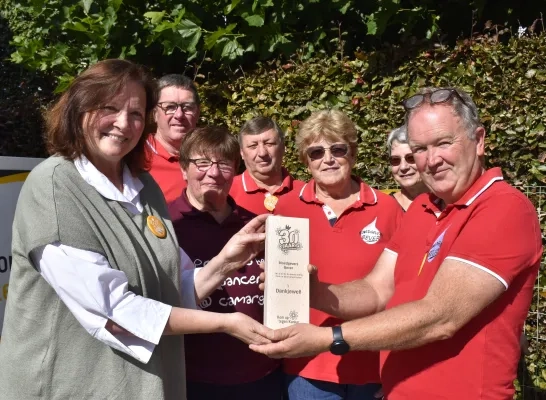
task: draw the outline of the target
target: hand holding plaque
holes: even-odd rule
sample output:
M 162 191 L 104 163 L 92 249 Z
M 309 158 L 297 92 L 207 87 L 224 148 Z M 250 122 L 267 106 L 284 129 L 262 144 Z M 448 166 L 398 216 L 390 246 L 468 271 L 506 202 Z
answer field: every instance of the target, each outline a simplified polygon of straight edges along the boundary
M 309 262 L 309 219 L 277 216 L 270 216 L 266 222 L 265 270 L 267 277 L 265 284 L 264 303 L 264 325 L 272 329 L 278 329 L 298 323 L 309 323 L 309 274 L 307 269 Z

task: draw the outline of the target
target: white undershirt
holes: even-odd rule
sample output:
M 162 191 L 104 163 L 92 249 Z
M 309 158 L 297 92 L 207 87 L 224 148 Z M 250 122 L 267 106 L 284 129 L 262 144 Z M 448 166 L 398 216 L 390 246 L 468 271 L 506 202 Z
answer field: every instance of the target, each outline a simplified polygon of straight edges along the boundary
M 125 353 L 144 363 L 148 362 L 156 345 L 160 340 L 171 311 L 171 306 L 151 299 L 136 295 L 128 290 L 128 281 L 124 272 L 112 269 L 106 258 L 101 254 L 68 246 L 57 242 L 32 250 L 31 257 L 34 265 L 38 266 L 42 277 L 46 280 L 88 333 L 109 346 Z M 85 181 L 92 186 L 105 198 L 117 201 L 130 212 L 136 215 L 143 211 L 139 193 L 143 186 L 142 182 L 131 174 L 129 168 L 125 165 L 123 173 L 123 193 L 119 190 L 83 156 L 74 161 L 76 168 Z M 186 253 L 180 248 L 181 270 L 181 302 L 183 307 L 196 309 L 194 279 L 198 271 Z M 105 328 L 108 318 L 135 336 L 120 334 L 114 335 Z

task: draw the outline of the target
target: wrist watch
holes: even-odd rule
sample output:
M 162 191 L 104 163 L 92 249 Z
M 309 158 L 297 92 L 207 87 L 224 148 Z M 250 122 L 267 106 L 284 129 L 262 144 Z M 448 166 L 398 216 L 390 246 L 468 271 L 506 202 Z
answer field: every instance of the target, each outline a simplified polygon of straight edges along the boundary
M 341 355 L 345 354 L 350 350 L 350 346 L 343 338 L 341 326 L 333 326 L 332 329 L 333 337 L 333 341 L 330 347 L 330 352 L 335 355 Z

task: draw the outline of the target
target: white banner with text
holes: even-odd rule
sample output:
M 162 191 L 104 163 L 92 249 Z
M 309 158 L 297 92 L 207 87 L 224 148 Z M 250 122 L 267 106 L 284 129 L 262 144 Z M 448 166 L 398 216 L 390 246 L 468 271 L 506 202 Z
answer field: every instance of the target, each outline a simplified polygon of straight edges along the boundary
M 1 201 L 0 214 L 0 221 L 2 221 L 2 225 L 0 229 L 0 333 L 3 323 L 5 306 L 8 295 L 8 288 L 12 257 L 11 252 L 12 225 L 18 197 L 24 181 L 31 170 L 44 159 L 35 158 L 0 157 L 0 197 Z

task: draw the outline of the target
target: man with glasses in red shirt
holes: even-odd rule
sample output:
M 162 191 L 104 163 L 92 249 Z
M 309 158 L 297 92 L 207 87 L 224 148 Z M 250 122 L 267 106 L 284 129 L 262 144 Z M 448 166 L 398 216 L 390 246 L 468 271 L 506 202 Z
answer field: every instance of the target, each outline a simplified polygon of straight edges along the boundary
M 341 324 L 332 341 L 332 329 L 302 324 L 276 331 L 270 337 L 278 343 L 250 348 L 271 356 L 292 357 L 313 354 L 330 350 L 338 354 L 353 350 L 381 350 L 381 379 L 387 399 L 512 400 L 519 353 L 519 339 L 532 297 L 532 293 L 542 254 L 541 230 L 534 206 L 521 192 L 504 182 L 499 168 L 484 169 L 485 130 L 479 119 L 477 108 L 469 95 L 457 88 L 428 88 L 404 101 L 409 140 L 418 171 L 431 192 L 417 198 L 404 217 L 401 227 L 387 245 L 371 273 L 363 279 L 338 286 L 312 281 L 311 306 L 350 321 Z
M 159 185 L 168 203 L 178 198 L 186 186 L 186 182 L 183 178 L 179 163 L 179 150 L 182 140 L 186 134 L 195 128 L 200 116 L 199 97 L 195 85 L 188 77 L 177 74 L 168 74 L 158 80 L 158 103 L 154 112 L 154 119 L 157 125 L 156 133 L 150 136 L 147 142 L 152 158 L 150 173 Z

